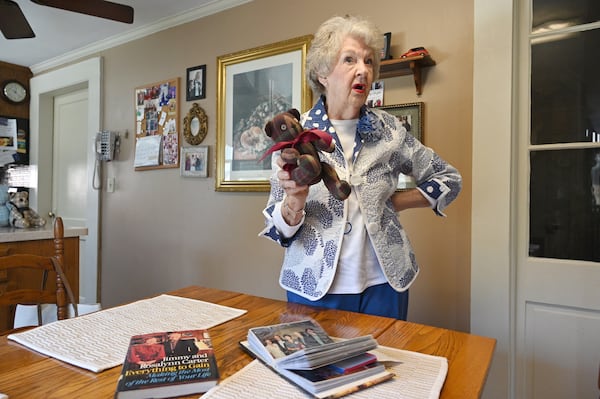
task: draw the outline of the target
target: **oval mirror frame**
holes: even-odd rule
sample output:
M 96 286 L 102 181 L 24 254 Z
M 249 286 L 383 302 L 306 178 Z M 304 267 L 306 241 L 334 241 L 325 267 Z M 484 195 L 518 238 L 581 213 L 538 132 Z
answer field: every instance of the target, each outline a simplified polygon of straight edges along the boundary
M 204 140 L 207 134 L 208 126 L 208 121 L 206 113 L 197 103 L 193 103 L 192 107 L 184 119 L 184 130 L 183 132 L 185 140 L 192 145 L 198 145 Z

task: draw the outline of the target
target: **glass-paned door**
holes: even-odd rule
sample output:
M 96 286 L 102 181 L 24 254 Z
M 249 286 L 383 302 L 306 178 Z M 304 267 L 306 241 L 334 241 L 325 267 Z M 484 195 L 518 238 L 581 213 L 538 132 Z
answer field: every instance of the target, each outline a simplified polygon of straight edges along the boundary
M 600 357 L 600 200 L 597 176 L 600 171 L 600 31 L 600 0 L 518 0 L 519 6 L 518 82 L 518 121 L 515 135 L 518 149 L 518 203 L 516 212 L 518 229 L 515 282 L 516 292 L 516 346 L 513 353 L 515 361 L 515 398 L 538 399 L 599 398 L 598 378 Z
M 597 156 L 600 152 L 600 28 L 597 22 L 600 18 L 600 0 L 534 0 L 530 42 L 531 60 L 530 203 L 530 256 L 577 260 L 600 261 L 600 201 L 596 201 L 596 193 L 600 188 L 594 177 L 597 170 Z

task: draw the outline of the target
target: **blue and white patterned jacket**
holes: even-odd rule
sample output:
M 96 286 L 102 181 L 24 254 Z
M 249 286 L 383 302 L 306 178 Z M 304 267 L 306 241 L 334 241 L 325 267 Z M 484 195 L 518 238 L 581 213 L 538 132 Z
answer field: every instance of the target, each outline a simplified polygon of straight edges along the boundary
M 461 189 L 462 180 L 458 171 L 407 132 L 396 117 L 381 110 L 362 107 L 357 128 L 353 173 L 351 177 L 337 135 L 328 118 L 322 97 L 310 111 L 302 115 L 301 122 L 306 129 L 315 128 L 331 133 L 337 144 L 334 153 L 320 153 L 321 160 L 334 166 L 340 178 L 350 182 L 357 195 L 367 230 L 384 273 L 391 286 L 398 291 L 405 291 L 415 279 L 419 270 L 411 245 L 392 205 L 391 198 L 395 191 L 400 173 L 414 177 L 421 192 L 435 204 L 433 209 L 438 215 L 445 216 L 441 211 L 456 198 Z M 346 202 L 338 200 L 331 196 L 322 182 L 311 186 L 305 207 L 306 214 L 304 223 L 293 237 L 287 238 L 279 234 L 273 223 L 272 214 L 276 203 L 282 201 L 284 193 L 274 172 L 271 178 L 271 190 L 269 200 L 263 213 L 265 217 L 265 229 L 259 234 L 277 242 L 286 249 L 280 277 L 280 285 L 285 289 L 312 300 L 318 300 L 328 292 L 335 274 L 347 216 Z

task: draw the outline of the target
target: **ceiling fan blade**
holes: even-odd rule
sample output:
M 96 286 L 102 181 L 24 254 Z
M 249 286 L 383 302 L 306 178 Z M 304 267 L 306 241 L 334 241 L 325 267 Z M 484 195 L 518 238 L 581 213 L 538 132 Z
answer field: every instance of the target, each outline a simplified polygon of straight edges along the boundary
M 46 6 L 102 18 L 132 24 L 134 17 L 134 11 L 132 7 L 104 0 L 80 0 L 76 1 L 70 0 L 30 0 L 35 3 Z
M 0 29 L 5 37 L 8 39 L 32 38 L 36 36 L 17 3 L 10 0 L 0 0 Z

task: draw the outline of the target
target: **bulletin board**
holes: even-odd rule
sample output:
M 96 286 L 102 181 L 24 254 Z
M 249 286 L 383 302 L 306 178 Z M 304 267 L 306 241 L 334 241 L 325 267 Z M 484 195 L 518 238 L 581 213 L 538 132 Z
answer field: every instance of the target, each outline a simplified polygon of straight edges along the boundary
M 134 167 L 136 171 L 165 168 L 179 168 L 180 148 L 179 98 L 180 94 L 179 85 L 179 78 L 175 78 L 135 88 L 135 146 Z

